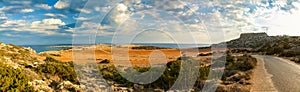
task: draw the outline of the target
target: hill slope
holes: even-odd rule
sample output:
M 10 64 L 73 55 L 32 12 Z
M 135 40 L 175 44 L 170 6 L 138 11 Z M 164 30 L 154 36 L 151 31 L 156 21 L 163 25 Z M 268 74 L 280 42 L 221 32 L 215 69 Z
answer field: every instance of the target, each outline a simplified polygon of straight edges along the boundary
M 259 53 L 265 55 L 274 55 L 278 56 L 285 57 L 293 61 L 300 63 L 300 36 L 269 36 L 265 33 L 243 33 L 245 34 L 241 34 L 240 38 L 226 42 L 228 48 L 240 49 L 242 48 L 243 49 L 247 48 L 251 50 L 251 51 L 248 52 Z
M 25 91 L 30 92 L 34 90 L 35 91 L 42 91 L 46 92 L 61 91 L 77 91 L 77 92 L 81 90 L 77 84 L 73 83 L 71 82 L 77 79 L 73 77 L 76 76 L 75 72 L 71 63 L 65 63 L 55 60 L 51 58 L 47 58 L 46 60 L 40 60 L 37 58 L 38 56 L 34 50 L 30 48 L 26 48 L 9 44 L 5 44 L 0 42 L 0 83 L 4 83 L 0 85 L 0 90 L 3 91 Z M 61 74 L 56 74 L 56 73 L 60 73 Z

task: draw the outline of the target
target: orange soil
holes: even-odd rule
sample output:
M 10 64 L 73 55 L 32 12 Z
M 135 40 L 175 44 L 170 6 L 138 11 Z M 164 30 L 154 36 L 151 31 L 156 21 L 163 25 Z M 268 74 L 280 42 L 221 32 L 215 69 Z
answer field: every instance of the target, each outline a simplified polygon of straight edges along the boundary
M 76 56 L 75 58 L 81 61 L 75 61 L 78 62 L 85 62 L 83 63 L 90 62 L 95 62 L 95 58 L 97 63 L 98 62 L 99 62 L 106 59 L 111 60 L 109 61 L 119 60 L 118 63 L 119 64 L 129 64 L 128 62 L 124 62 L 129 59 L 126 55 L 127 54 L 119 54 L 122 53 L 129 53 L 129 57 L 130 63 L 133 65 L 149 65 L 149 57 L 152 55 L 150 54 L 156 50 L 137 50 L 125 48 L 119 48 L 113 49 L 115 54 L 112 55 L 111 53 L 112 51 L 111 47 L 106 46 L 102 47 L 101 48 L 97 46 L 96 50 L 82 50 L 74 52 L 75 54 L 76 52 Z M 166 61 L 162 61 L 150 62 L 153 64 L 163 64 L 170 61 L 176 60 L 181 54 L 180 55 L 180 50 L 176 49 L 160 49 L 162 50 L 157 50 L 155 51 L 160 51 L 165 55 L 166 59 Z M 55 53 L 61 55 L 59 56 L 50 56 L 56 59 L 64 62 L 68 62 L 73 61 L 73 55 L 72 50 L 63 50 L 61 51 L 54 51 Z M 204 50 L 199 50 L 200 53 L 209 53 L 210 51 L 210 49 L 202 49 Z M 40 55 L 39 59 L 43 59 L 42 60 L 46 58 L 46 56 L 44 56 Z

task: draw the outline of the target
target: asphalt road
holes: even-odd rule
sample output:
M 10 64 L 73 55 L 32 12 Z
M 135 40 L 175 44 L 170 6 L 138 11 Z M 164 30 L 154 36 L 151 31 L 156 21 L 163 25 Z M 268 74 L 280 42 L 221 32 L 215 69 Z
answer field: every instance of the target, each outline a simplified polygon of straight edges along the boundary
M 280 58 L 272 56 L 255 56 L 258 60 L 258 64 L 259 64 L 254 72 L 254 86 L 252 89 L 253 92 L 256 91 L 269 91 L 288 92 L 300 92 L 300 65 L 290 61 Z

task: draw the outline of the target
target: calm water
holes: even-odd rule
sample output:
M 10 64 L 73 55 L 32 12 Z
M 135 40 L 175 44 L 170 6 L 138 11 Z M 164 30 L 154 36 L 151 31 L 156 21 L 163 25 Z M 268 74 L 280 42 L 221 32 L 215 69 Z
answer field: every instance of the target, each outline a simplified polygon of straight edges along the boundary
M 23 45 L 23 47 L 29 47 L 33 49 L 38 53 L 48 51 L 54 51 L 63 50 L 67 48 L 68 47 L 73 46 L 71 44 L 69 45 Z M 51 47 L 53 46 L 61 46 L 59 47 Z
M 72 44 L 65 44 L 61 45 L 23 45 L 23 47 L 29 47 L 33 49 L 38 53 L 48 51 L 54 51 L 63 50 L 67 48 L 72 46 Z M 149 46 L 163 47 L 168 48 L 185 48 L 200 47 L 207 47 L 211 45 L 206 44 L 179 44 L 181 45 L 177 44 L 152 44 L 148 43 L 144 44 L 137 43 L 139 44 L 135 44 L 133 45 Z M 83 45 L 78 45 L 81 46 Z M 57 46 L 55 47 L 52 46 Z

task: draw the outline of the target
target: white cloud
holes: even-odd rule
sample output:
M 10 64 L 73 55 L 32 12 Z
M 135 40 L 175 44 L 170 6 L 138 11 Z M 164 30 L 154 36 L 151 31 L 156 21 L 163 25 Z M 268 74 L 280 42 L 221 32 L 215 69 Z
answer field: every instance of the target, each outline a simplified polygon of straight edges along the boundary
M 113 28 L 126 21 L 122 29 L 128 31 L 128 34 L 136 32 L 140 29 L 138 24 L 144 24 L 155 25 L 157 24 L 152 21 L 162 20 L 167 23 L 173 32 L 182 38 L 184 38 L 184 32 L 188 27 L 195 35 L 196 40 L 201 38 L 199 37 L 207 37 L 201 34 L 207 30 L 213 32 L 224 31 L 227 36 L 226 40 L 231 39 L 237 36 L 242 32 L 253 32 L 262 26 L 266 26 L 274 33 L 280 33 L 284 34 L 288 33 L 297 34 L 295 29 L 299 29 L 296 24 L 290 21 L 298 21 L 300 15 L 296 13 L 293 14 L 277 13 L 283 7 L 288 4 L 285 2 L 277 2 L 278 6 L 274 5 L 274 8 L 267 8 L 270 3 L 262 3 L 259 1 L 248 0 L 244 1 L 228 0 L 209 0 L 209 2 L 193 0 L 183 0 L 177 1 L 163 0 L 163 2 L 159 1 L 148 1 L 151 3 L 142 3 L 141 0 L 126 0 L 119 3 L 115 7 L 111 6 L 91 6 L 90 9 L 81 9 L 84 3 L 81 1 L 59 0 L 53 7 L 57 9 L 64 9 L 62 14 L 46 13 L 42 15 L 52 18 L 33 22 L 19 21 L 10 21 L 0 22 L 0 30 L 5 29 L 19 31 L 25 30 L 33 32 L 39 32 L 47 34 L 53 34 L 60 33 L 56 31 L 61 31 L 60 27 L 66 25 L 60 18 L 67 18 L 67 16 L 63 14 L 67 12 L 71 13 L 75 11 L 79 11 L 86 14 L 93 14 L 92 11 L 108 12 L 106 24 L 101 26 L 102 35 L 107 35 L 113 33 Z M 0 13 L 13 13 L 21 11 L 26 12 L 34 12 L 34 11 L 25 6 L 5 6 L 0 9 Z M 73 19 L 88 22 L 86 21 L 91 20 L 95 17 L 87 16 L 73 18 Z M 51 9 L 51 6 L 44 4 L 33 4 L 34 7 L 46 9 Z M 85 30 L 85 26 L 92 26 L 96 27 L 98 25 L 93 25 L 86 23 L 79 28 Z M 146 21 L 127 20 L 127 18 L 138 17 L 140 19 Z M 155 10 L 159 11 L 162 10 L 162 12 L 151 12 L 151 10 Z M 67 29 L 68 32 L 73 32 L 74 29 Z M 205 23 L 205 25 L 200 25 L 201 21 Z M 300 6 L 295 3 L 291 4 L 295 6 Z M 139 12 L 141 16 L 136 16 Z M 290 31 L 280 31 L 282 30 L 292 30 Z M 161 27 L 156 26 L 157 30 Z M 177 20 L 173 18 L 173 17 L 179 18 Z M 150 14 L 142 14 L 147 12 Z M 7 20 L 7 18 L 3 18 L 3 20 Z M 94 30 L 86 30 L 88 31 L 96 31 Z M 17 1 L 12 3 L 18 3 Z M 297 12 L 294 9 L 293 12 Z M 112 23 L 112 26 L 108 24 Z M 177 21 L 172 23 L 172 21 Z M 113 23 L 117 24 L 116 26 Z M 181 33 L 183 36 L 180 36 Z
M 32 15 L 28 15 L 26 16 L 22 16 L 23 19 L 31 19 L 36 17 Z
M 8 19 L 8 17 L 4 14 L 0 14 L 0 23 Z
M 127 0 L 115 6 L 108 16 L 111 21 L 121 25 L 126 19 L 126 23 L 122 24 L 127 26 L 122 26 L 118 29 L 127 30 L 128 34 L 135 33 L 139 29 L 137 24 L 142 24 L 148 22 L 134 21 L 127 18 L 138 17 L 144 19 L 151 20 L 152 24 L 152 25 L 156 25 L 152 20 L 162 20 L 168 23 L 172 23 L 169 21 L 176 21 L 176 19 L 172 19 L 173 16 L 177 17 L 180 22 L 184 22 L 186 24 L 174 23 L 176 24 L 171 24 L 175 33 L 181 34 L 182 30 L 185 30 L 186 27 L 196 34 L 194 38 L 200 39 L 200 37 L 206 37 L 208 36 L 199 35 L 206 31 L 210 31 L 214 33 L 222 31 L 226 36 L 222 40 L 230 40 L 237 37 L 244 32 L 254 32 L 258 30 L 261 26 L 265 26 L 269 25 L 270 21 L 274 19 L 273 13 L 276 12 L 281 11 L 279 7 L 275 5 L 271 9 L 268 2 L 264 4 L 259 1 L 248 1 L 250 0 L 242 1 L 230 0 L 225 1 L 219 0 L 210 0 L 209 2 L 201 1 L 197 1 L 193 2 L 193 0 L 181 1 L 173 1 L 163 0 L 163 2 L 159 2 L 153 1 L 154 5 L 149 7 L 144 7 L 147 6 L 139 2 L 140 0 Z M 149 19 L 149 14 L 145 16 L 145 12 L 150 12 L 146 10 L 165 10 L 169 15 L 165 15 L 162 13 L 152 12 L 153 19 Z M 104 11 L 104 7 L 95 7 L 95 11 Z M 205 29 L 203 25 L 197 25 L 197 23 L 205 22 Z M 285 4 L 275 1 L 281 5 L 278 6 L 283 6 L 287 5 L 286 1 Z M 297 19 L 298 14 L 293 17 Z M 297 29 L 294 27 L 288 26 L 290 28 Z M 140 13 L 141 16 L 135 16 Z M 286 20 L 292 20 L 291 18 Z
M 167 10 L 178 9 L 183 9 L 186 5 L 187 3 L 186 2 L 176 1 L 178 0 L 174 1 L 167 0 L 164 0 L 160 1 L 155 1 L 155 5 L 158 7 L 162 7 L 163 10 Z
M 0 13 L 5 13 L 5 11 L 7 11 L 16 7 L 12 6 L 5 6 L 1 8 L 0 9 Z
M 57 18 L 57 17 L 60 18 L 58 17 L 67 18 L 67 16 L 62 14 L 55 14 L 51 13 L 47 13 L 43 15 L 45 16 Z
M 24 28 L 24 29 L 29 30 L 32 32 L 41 33 L 48 35 L 60 35 L 61 33 L 56 31 L 61 30 L 59 27 L 60 26 L 64 26 L 65 24 L 64 22 L 59 19 L 55 19 L 51 18 L 49 19 L 44 19 L 41 21 L 35 21 L 31 23 L 29 27 Z
M 94 7 L 95 12 L 96 11 L 100 11 L 101 10 L 100 7 L 96 6 L 97 7 Z
M 25 32 L 29 32 L 42 34 L 47 35 L 61 35 L 66 33 L 61 33 L 61 29 L 60 26 L 64 26 L 65 24 L 64 22 L 59 19 L 55 19 L 51 18 L 49 19 L 44 19 L 41 21 L 35 21 L 31 22 L 23 20 L 7 20 L 5 23 L 1 24 L 0 25 L 0 31 L 10 30 L 12 31 Z
M 21 13 L 25 13 L 34 12 L 34 9 L 24 9 L 20 10 Z
M 100 27 L 100 24 L 93 23 L 89 22 L 83 22 L 81 26 L 80 24 L 80 26 L 73 29 L 68 30 L 68 31 L 73 32 L 74 32 L 73 36 L 84 36 L 95 33 L 97 32 L 99 27 Z
M 84 21 L 91 20 L 91 18 L 79 17 L 77 18 L 73 18 L 80 21 Z
M 177 37 L 182 38 L 180 42 L 190 43 L 194 43 L 191 37 L 194 37 L 197 43 L 214 43 L 237 37 L 240 33 L 232 32 L 226 33 L 232 37 L 221 38 L 221 37 L 216 40 L 212 40 L 215 42 L 210 42 L 211 40 L 207 32 L 215 32 L 213 33 L 219 32 L 225 35 L 225 31 L 232 30 L 237 31 L 237 25 L 232 25 L 233 22 L 224 19 L 223 14 L 216 10 L 211 13 L 209 12 L 203 15 L 198 14 L 196 17 L 197 11 L 200 10 L 204 7 L 200 7 L 201 4 L 191 4 L 183 2 L 173 2 L 173 1 L 169 3 L 162 3 L 159 5 L 166 4 L 168 5 L 164 7 L 157 6 L 153 6 L 158 8 L 157 11 L 150 9 L 148 12 L 147 9 L 139 11 L 134 12 L 132 15 L 131 12 L 128 12 L 129 7 L 133 7 L 130 5 L 122 4 L 118 4 L 111 12 L 109 16 L 110 19 L 118 24 L 119 24 L 117 30 L 123 31 L 121 36 L 125 39 L 131 39 L 127 37 L 132 37 L 132 35 L 141 31 L 149 28 L 162 30 L 171 33 Z M 176 12 L 186 10 L 184 9 L 188 6 L 190 10 L 184 11 L 185 14 L 169 15 L 163 12 L 159 11 L 161 7 L 166 10 Z M 157 38 L 161 38 L 160 35 L 155 36 L 150 34 L 150 37 Z M 163 39 L 159 39 L 160 41 L 165 42 L 170 42 Z M 167 6 L 174 4 L 180 6 Z M 204 20 L 206 25 L 201 24 Z M 232 17 L 238 17 L 240 16 L 232 15 Z M 148 35 L 144 40 L 147 40 Z M 192 15 L 194 17 L 188 17 Z M 125 24 L 123 22 L 126 20 Z M 139 39 L 142 40 L 144 39 Z
M 35 5 L 35 7 L 44 9 L 49 10 L 52 8 L 52 7 L 46 4 L 39 4 Z
M 69 7 L 70 5 L 70 0 L 61 0 L 57 1 L 57 2 L 54 6 L 55 8 L 60 9 L 64 9 Z
M 106 7 L 100 7 L 102 8 L 99 7 L 100 10 L 99 11 L 105 12 L 108 13 L 110 11 L 111 7 L 112 6 L 108 6 Z M 96 7 L 95 6 L 95 10 L 98 11 L 98 8 Z
M 76 10 L 82 13 L 85 13 L 88 14 L 92 12 L 90 10 L 77 8 Z
M 121 23 L 126 20 L 126 19 L 130 17 L 130 13 L 128 11 L 128 7 L 125 5 L 121 3 L 119 4 L 111 11 L 110 15 L 109 15 L 111 20 L 112 20 L 116 23 Z
M 14 35 L 7 33 L 3 34 L 4 35 L 10 37 L 14 37 Z
M 6 22 L 0 25 L 0 28 L 8 28 L 13 27 L 15 28 L 20 27 L 24 27 L 26 25 L 26 21 L 24 20 L 7 20 Z M 14 26 L 15 26 L 16 27 L 14 27 Z
M 28 5 L 33 3 L 29 0 L 5 0 L 5 2 L 7 2 L 11 4 L 15 4 Z
M 70 29 L 66 30 L 69 32 L 73 32 L 73 36 L 86 36 L 94 33 L 98 36 L 109 36 L 113 35 L 114 32 L 108 31 L 109 30 L 114 29 L 114 27 L 106 25 L 102 25 L 98 23 L 89 22 L 85 21 L 86 22 L 81 22 L 83 23 L 79 26 L 75 28 Z
M 196 12 L 199 8 L 200 7 L 196 4 L 194 4 L 190 7 L 189 8 L 189 9 L 181 14 L 184 16 L 190 16 L 194 13 L 196 13 Z
M 269 25 L 268 28 L 269 26 L 268 34 L 271 35 L 285 35 L 300 36 L 299 30 L 300 28 L 299 24 L 300 20 L 300 10 L 296 9 L 293 9 L 291 12 L 293 13 L 280 13 L 276 14 L 274 19 L 269 21 Z M 299 8 L 300 8 L 300 3 L 293 3 Z
M 43 19 L 42 22 L 43 24 L 56 25 L 65 25 L 65 23 L 59 19 L 49 18 L 51 19 Z

